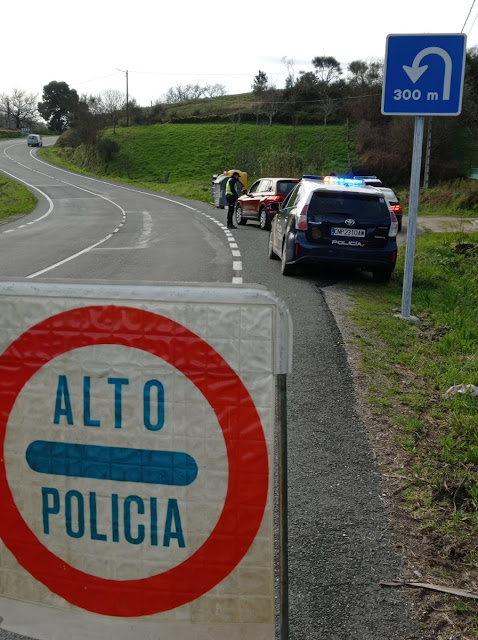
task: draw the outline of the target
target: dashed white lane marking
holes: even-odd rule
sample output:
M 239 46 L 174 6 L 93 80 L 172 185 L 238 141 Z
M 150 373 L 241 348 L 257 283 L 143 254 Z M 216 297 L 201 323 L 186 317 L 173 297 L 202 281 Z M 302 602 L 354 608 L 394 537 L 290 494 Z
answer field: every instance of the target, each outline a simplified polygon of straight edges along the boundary
M 213 216 L 210 215 L 197 209 L 192 209 L 195 211 L 216 224 L 220 228 L 224 231 L 229 244 L 233 258 L 241 258 L 241 253 L 232 233 L 224 224 Z M 243 284 L 242 267 L 242 261 L 233 260 L 233 270 L 234 274 L 232 280 L 233 284 Z
M 69 257 L 62 261 L 43 270 L 27 276 L 29 279 L 35 277 L 71 260 L 103 243 L 119 231 L 126 221 L 126 212 L 118 205 L 113 201 L 105 197 L 77 186 L 68 182 L 59 180 L 58 181 L 104 199 L 119 207 L 123 213 L 121 222 L 113 232 L 98 242 Z M 147 195 L 173 203 L 198 213 L 215 223 L 224 231 L 231 249 L 232 257 L 235 258 L 242 256 L 231 232 L 223 223 L 212 216 L 195 208 L 172 199 L 156 194 L 148 192 Z M 84 179 L 109 185 L 122 190 L 145 194 L 145 192 L 134 188 L 103 181 L 87 176 L 83 176 L 67 170 L 55 167 L 56 170 L 72 175 L 79 176 Z M 233 260 L 233 273 L 232 284 L 243 284 L 242 269 L 242 261 Z M 36 187 L 21 180 L 12 174 L 8 174 L 14 179 L 20 181 L 38 191 L 49 201 L 50 205 L 48 212 L 41 217 L 29 223 L 31 224 L 40 220 L 50 214 L 53 209 L 53 202 L 46 194 Z M 46 177 L 52 177 L 39 171 L 33 170 L 29 167 L 18 162 L 9 157 L 5 149 L 4 154 L 17 164 Z M 31 149 L 30 154 L 33 159 L 42 164 L 49 166 L 49 164 L 39 159 Z

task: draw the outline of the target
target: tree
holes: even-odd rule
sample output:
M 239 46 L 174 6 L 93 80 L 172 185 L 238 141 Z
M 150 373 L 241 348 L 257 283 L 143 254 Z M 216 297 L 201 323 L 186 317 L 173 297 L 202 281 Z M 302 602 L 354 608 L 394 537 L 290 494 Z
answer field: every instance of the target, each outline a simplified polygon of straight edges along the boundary
M 368 65 L 365 61 L 361 60 L 356 60 L 349 63 L 348 67 L 348 71 L 351 75 L 350 83 L 354 86 L 360 87 L 366 84 L 366 76 L 368 69 Z
M 11 107 L 10 103 L 10 99 L 9 95 L 5 94 L 0 94 L 0 125 L 1 127 L 10 129 L 12 125 Z
M 7 127 L 19 129 L 23 126 L 30 128 L 37 118 L 37 104 L 36 106 L 37 96 L 34 94 L 29 94 L 22 90 L 14 89 L 10 95 L 4 94 L 0 95 L 0 110 L 4 115 L 4 119 Z
M 185 85 L 179 84 L 175 87 L 170 87 L 167 91 L 162 100 L 168 104 L 172 104 L 200 99 L 204 97 L 209 98 L 217 97 L 225 95 L 226 91 L 224 85 L 220 84 L 200 86 L 197 82 L 196 84 L 189 84 Z
M 287 75 L 285 83 L 285 89 L 292 89 L 295 84 L 295 62 L 292 58 L 288 58 L 284 55 L 281 59 L 281 61 L 285 66 L 287 70 Z
M 71 118 L 70 124 L 71 128 L 75 130 L 78 136 L 79 141 L 86 145 L 95 146 L 99 133 L 103 129 L 104 121 L 104 115 L 97 113 L 90 109 L 90 105 L 94 105 L 89 97 L 84 99 L 79 100 L 76 106 L 75 111 Z
M 212 85 L 208 84 L 203 87 L 203 91 L 206 98 L 211 98 L 223 96 L 226 94 L 226 89 L 224 85 L 220 84 L 216 84 Z
M 350 86 L 359 88 L 364 87 L 370 87 L 377 86 L 382 84 L 383 68 L 383 62 L 380 60 L 372 60 L 368 61 L 356 60 L 348 64 L 348 71 L 351 76 L 349 82 Z
M 299 71 L 299 78 L 296 83 L 295 86 L 296 91 L 295 92 L 300 100 L 305 99 L 316 98 L 318 95 L 318 81 L 316 76 L 313 72 L 309 71 L 305 72 L 303 71 Z
M 61 133 L 69 127 L 73 118 L 79 102 L 79 96 L 75 89 L 70 89 L 66 82 L 61 82 L 53 81 L 43 87 L 42 102 L 38 103 L 38 110 L 42 116 L 48 123 L 50 129 L 54 132 Z
M 338 80 L 342 74 L 340 63 L 332 56 L 317 56 L 312 61 L 312 63 L 315 68 L 315 72 L 320 83 L 322 83 L 328 86 Z
M 113 133 L 116 134 L 116 126 L 118 121 L 119 115 L 124 107 L 125 103 L 125 96 L 121 91 L 114 89 L 104 90 L 101 96 L 103 111 L 109 121 L 110 121 L 113 128 Z
M 463 115 L 466 122 L 469 126 L 476 127 L 478 122 L 478 47 L 476 46 L 469 49 L 466 54 L 466 62 L 464 82 L 463 101 Z
M 334 113 L 335 109 L 335 102 L 330 96 L 326 95 L 319 103 L 319 109 L 323 116 L 323 123 L 326 127 L 328 117 Z
M 262 108 L 261 113 L 265 114 L 269 121 L 269 126 L 271 126 L 275 115 L 279 112 L 281 103 L 282 95 L 282 91 L 276 89 L 275 85 L 271 85 L 262 95 L 262 101 L 261 99 Z
M 265 72 L 259 70 L 258 74 L 255 76 L 252 88 L 253 93 L 257 94 L 261 94 L 266 91 L 269 85 L 268 77 Z

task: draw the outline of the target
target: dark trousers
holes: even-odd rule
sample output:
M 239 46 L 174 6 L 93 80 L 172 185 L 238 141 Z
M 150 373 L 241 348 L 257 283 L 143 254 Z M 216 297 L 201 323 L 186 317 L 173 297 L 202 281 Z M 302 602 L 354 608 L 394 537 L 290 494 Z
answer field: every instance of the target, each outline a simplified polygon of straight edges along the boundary
M 234 223 L 233 218 L 235 206 L 236 200 L 237 202 L 237 197 L 236 197 L 232 195 L 228 195 L 227 198 L 228 207 L 227 218 L 227 227 L 232 227 Z

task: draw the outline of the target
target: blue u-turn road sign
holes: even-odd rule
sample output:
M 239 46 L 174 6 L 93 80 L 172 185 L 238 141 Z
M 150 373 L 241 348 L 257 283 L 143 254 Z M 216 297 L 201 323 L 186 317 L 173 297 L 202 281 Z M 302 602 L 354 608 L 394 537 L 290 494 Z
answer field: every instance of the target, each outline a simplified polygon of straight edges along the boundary
M 466 34 L 423 34 L 389 35 L 387 41 L 382 98 L 382 114 L 387 115 L 460 115 L 461 109 L 466 49 Z

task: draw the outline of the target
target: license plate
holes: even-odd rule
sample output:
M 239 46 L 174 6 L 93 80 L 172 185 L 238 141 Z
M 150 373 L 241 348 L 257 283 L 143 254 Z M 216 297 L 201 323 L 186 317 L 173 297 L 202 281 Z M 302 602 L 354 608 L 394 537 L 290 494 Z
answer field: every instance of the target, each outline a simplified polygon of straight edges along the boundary
M 355 229 L 347 228 L 331 227 L 331 235 L 336 236 L 359 237 L 365 237 L 365 229 Z

